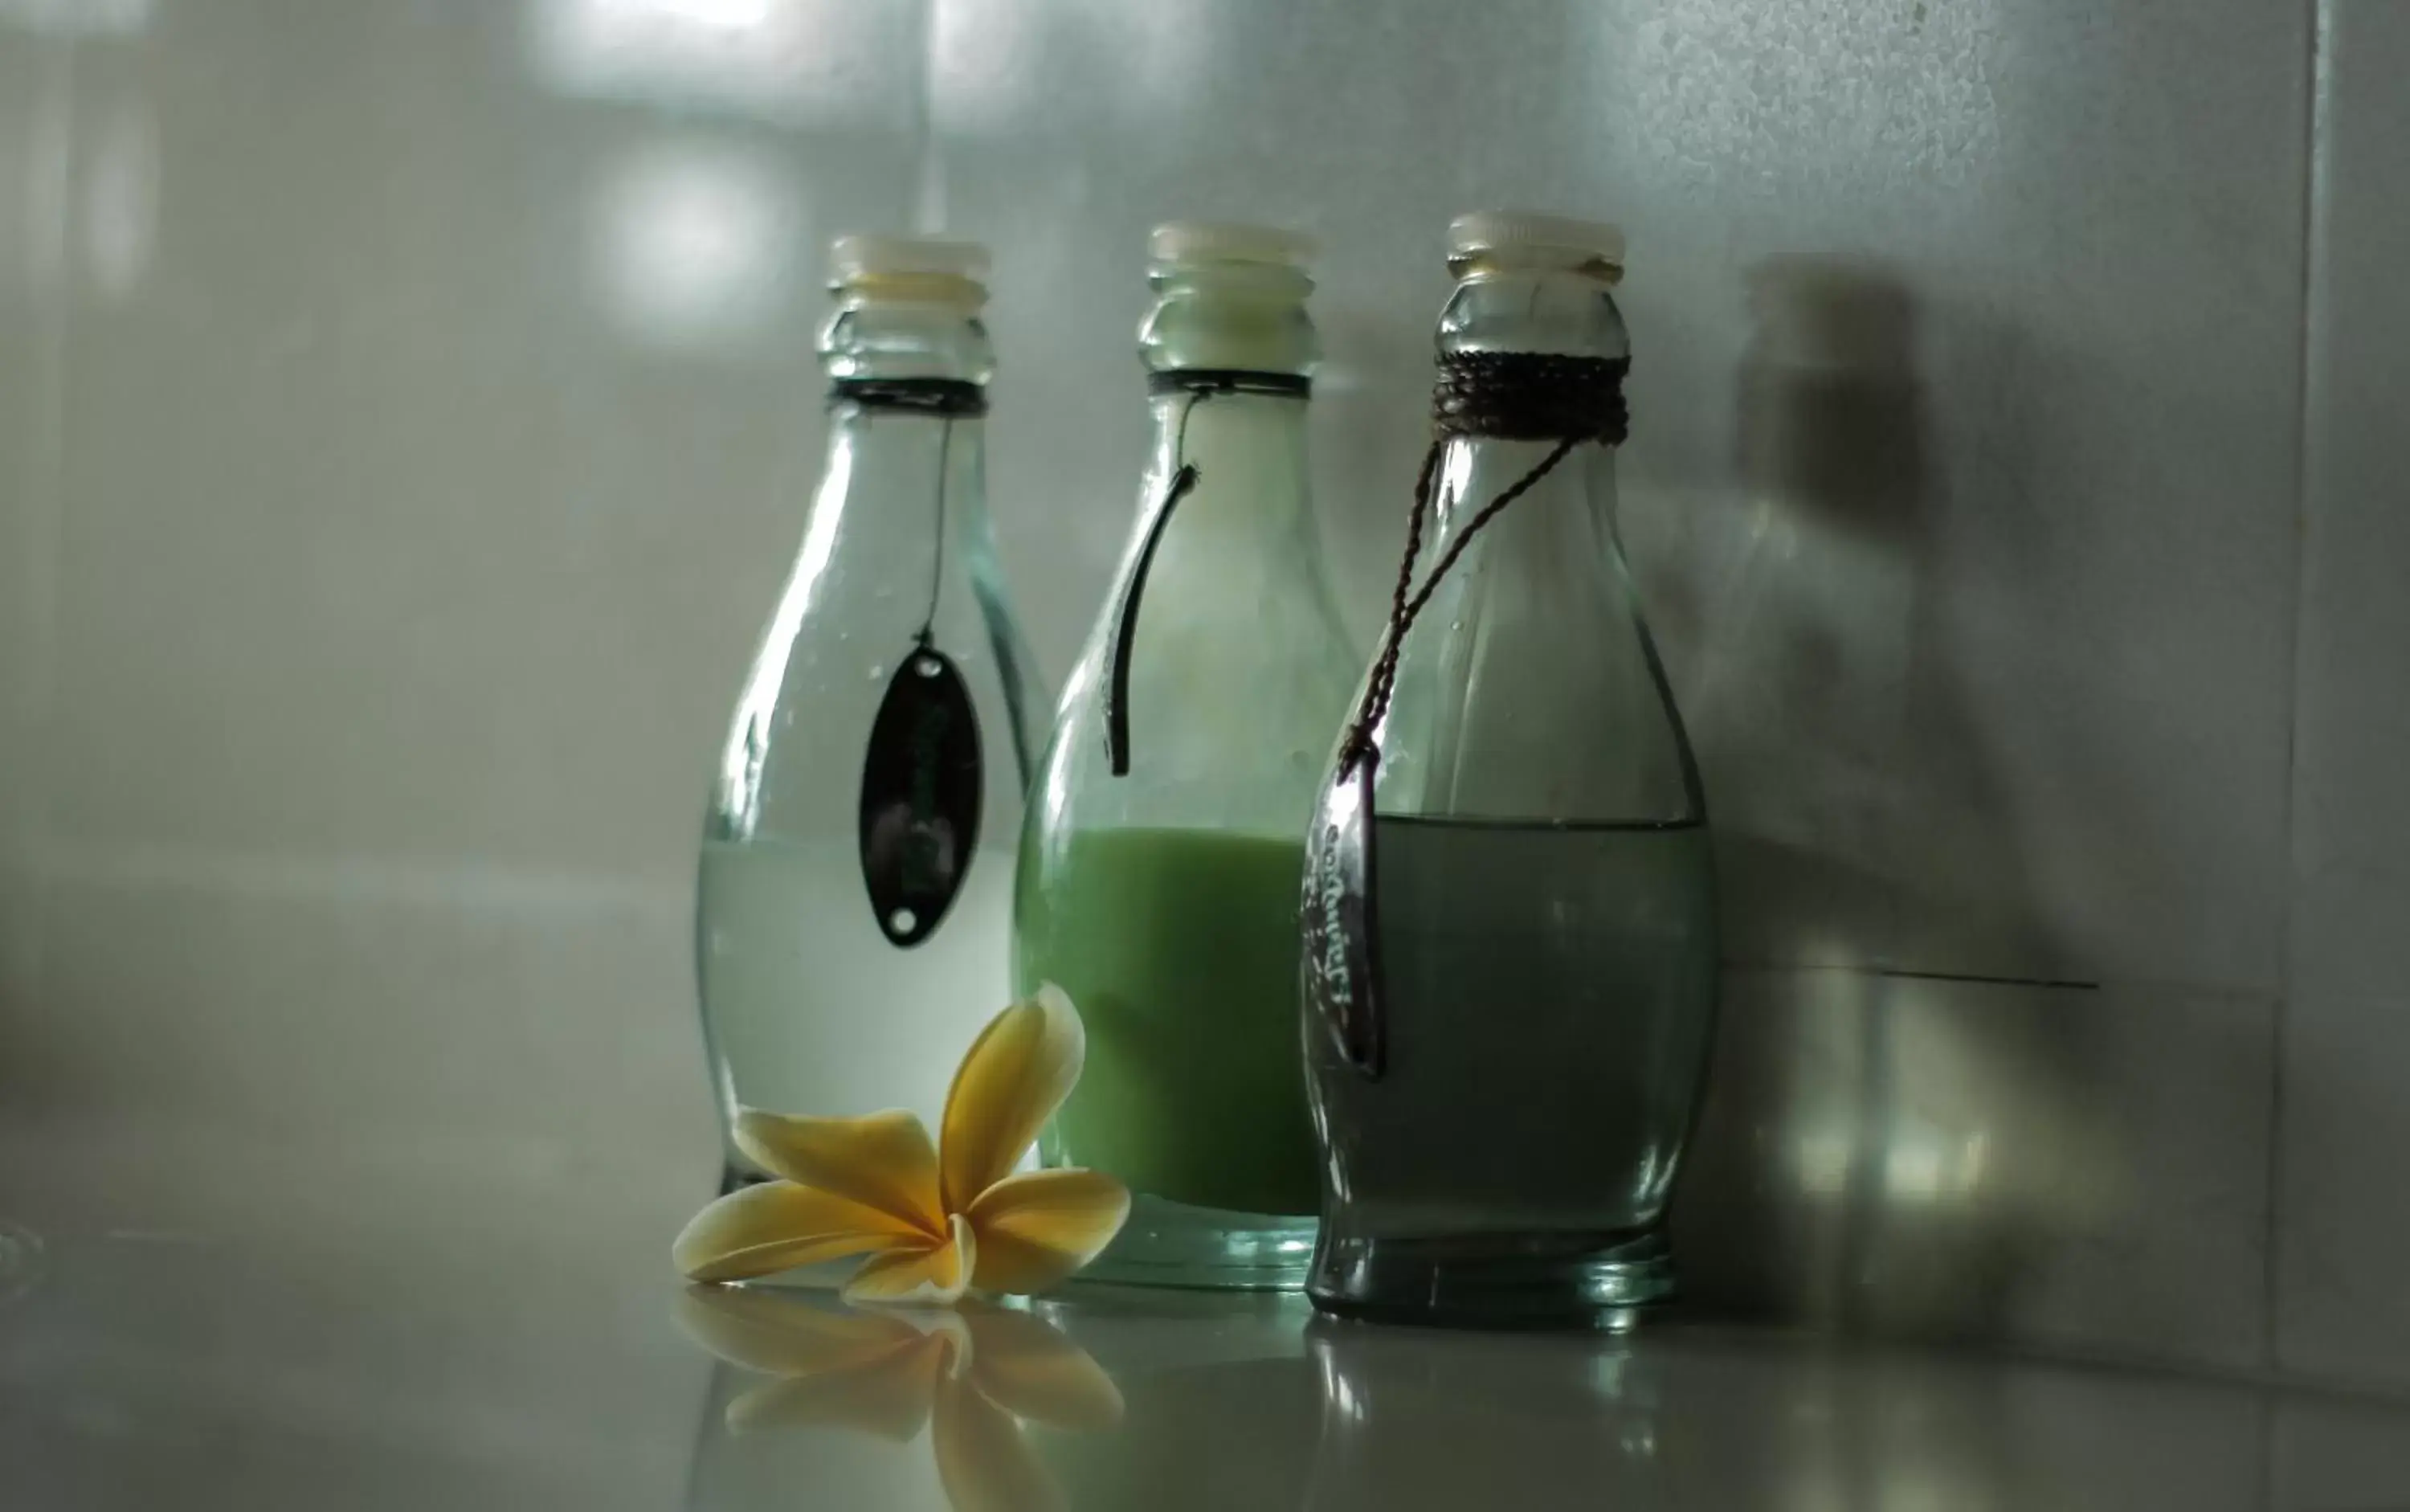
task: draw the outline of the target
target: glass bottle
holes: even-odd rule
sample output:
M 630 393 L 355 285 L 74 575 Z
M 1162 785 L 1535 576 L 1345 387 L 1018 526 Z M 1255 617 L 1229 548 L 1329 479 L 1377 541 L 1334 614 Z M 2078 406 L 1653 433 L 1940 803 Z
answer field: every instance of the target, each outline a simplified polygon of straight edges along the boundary
M 1627 332 L 1610 291 L 1621 273 L 1622 239 L 1612 227 L 1532 216 L 1477 214 L 1450 227 L 1455 290 L 1440 320 L 1436 433 L 1416 504 L 1416 526 L 1387 641 L 1343 743 L 1311 836 L 1314 879 L 1302 904 L 1310 963 L 1307 1044 L 1327 1185 L 1310 1293 L 1328 1312 L 1433 1321 L 1558 1321 L 1619 1327 L 1671 1287 L 1663 1214 L 1705 1073 L 1717 987 L 1716 908 L 1706 802 L 1688 741 L 1631 585 L 1615 528 L 1614 445 L 1622 439 Z
M 1318 342 L 1306 313 L 1308 243 L 1270 228 L 1174 223 L 1151 239 L 1154 305 L 1140 332 L 1155 429 L 1139 519 L 1105 612 L 1069 680 L 1033 799 L 1015 896 L 1015 981 L 1027 990 L 1051 980 L 1071 995 L 1088 1026 L 1087 1067 L 1044 1144 L 1048 1159 L 1109 1171 L 1133 1188 L 1134 1212 L 1121 1237 L 1085 1273 L 1113 1281 L 1246 1287 L 1297 1287 L 1311 1245 L 1317 1183 L 1296 1024 L 1299 992 L 1295 909 L 1304 831 L 1323 755 L 1359 670 L 1328 592 L 1308 497 L 1305 419 Z
M 740 1106 L 810 1115 L 855 1115 L 901 1105 L 936 1129 L 953 1067 L 987 1019 L 1008 1001 L 1009 874 L 1034 750 L 1024 725 L 1033 696 L 1028 659 L 999 578 L 984 502 L 983 418 L 994 356 L 981 322 L 987 254 L 977 245 L 910 239 L 841 238 L 833 248 L 836 306 L 819 344 L 832 384 L 826 459 L 796 558 L 737 704 L 706 816 L 700 870 L 697 951 L 704 1026 L 724 1132 Z M 724 1137 L 730 1183 L 762 1176 Z

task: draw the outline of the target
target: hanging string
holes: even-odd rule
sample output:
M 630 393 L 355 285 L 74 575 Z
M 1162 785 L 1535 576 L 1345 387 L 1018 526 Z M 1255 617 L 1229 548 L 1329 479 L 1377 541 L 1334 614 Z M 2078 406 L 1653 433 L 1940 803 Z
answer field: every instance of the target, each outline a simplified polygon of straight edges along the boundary
M 1584 443 L 1619 444 L 1629 429 L 1622 385 L 1629 360 L 1521 354 L 1443 355 L 1433 400 L 1433 434 L 1417 472 L 1405 547 L 1393 590 L 1385 637 L 1319 805 L 1309 846 L 1309 906 L 1302 910 L 1308 998 L 1342 1056 L 1368 1080 L 1381 1080 L 1386 1062 L 1387 1026 L 1381 985 L 1375 785 L 1379 758 L 1376 733 L 1393 700 L 1405 637 L 1476 537 Z M 1417 589 L 1416 581 L 1447 443 L 1458 435 L 1552 442 L 1541 458 L 1465 522 Z
M 1416 481 L 1407 538 L 1382 646 L 1340 755 L 1342 771 L 1372 753 L 1373 734 L 1390 705 L 1405 636 L 1447 575 L 1481 531 L 1585 443 L 1619 445 L 1628 434 L 1628 410 L 1621 388 L 1630 360 L 1512 353 L 1467 353 L 1443 356 L 1433 399 L 1433 432 Z M 1465 523 L 1417 590 L 1413 584 L 1445 443 L 1459 434 L 1556 442 L 1546 455 Z
M 949 523 L 946 505 L 950 469 L 950 455 L 954 418 L 950 413 L 942 421 L 937 459 L 937 476 L 936 491 L 936 531 L 927 613 L 922 626 L 915 637 L 917 644 L 925 649 L 934 646 L 934 633 L 944 581 L 945 547 Z
M 926 615 L 913 639 L 923 650 L 933 647 L 943 587 L 948 526 L 947 501 L 951 469 L 951 445 L 955 419 L 982 417 L 989 410 L 985 386 L 968 380 L 929 377 L 847 378 L 833 382 L 828 398 L 831 405 L 850 403 L 869 412 L 900 414 L 942 419 L 935 495 L 936 520 L 931 580 Z
M 1105 714 L 1107 752 L 1111 776 L 1125 777 L 1130 769 L 1129 679 L 1136 628 L 1141 601 L 1154 558 L 1177 505 L 1196 487 L 1202 474 L 1185 457 L 1185 441 L 1189 421 L 1198 404 L 1212 397 L 1240 394 L 1300 399 L 1310 397 L 1312 383 L 1306 375 L 1241 370 L 1185 368 L 1157 371 L 1150 376 L 1150 391 L 1156 395 L 1184 395 L 1173 447 L 1174 473 L 1152 517 L 1118 614 L 1109 674 Z
M 1201 475 L 1198 468 L 1185 460 L 1185 441 L 1189 421 L 1198 404 L 1219 389 L 1201 385 L 1188 387 L 1175 433 L 1173 452 L 1174 474 L 1151 519 L 1121 607 L 1111 661 L 1105 714 L 1107 752 L 1111 773 L 1116 778 L 1126 776 L 1130 768 L 1129 700 L 1130 665 L 1141 596 L 1156 553 L 1177 504 L 1194 489 Z

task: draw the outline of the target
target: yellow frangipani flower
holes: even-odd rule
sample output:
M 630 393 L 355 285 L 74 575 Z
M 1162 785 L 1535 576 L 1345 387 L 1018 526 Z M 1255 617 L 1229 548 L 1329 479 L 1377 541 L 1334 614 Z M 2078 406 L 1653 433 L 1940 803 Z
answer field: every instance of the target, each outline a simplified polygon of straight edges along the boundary
M 1051 983 L 993 1019 L 970 1048 L 950 1088 L 936 1144 L 917 1115 L 898 1110 L 855 1118 L 805 1118 L 745 1110 L 736 1122 L 734 1141 L 748 1156 L 780 1178 L 724 1195 L 697 1215 L 673 1244 L 673 1261 L 692 1281 L 737 1281 L 856 1254 L 868 1257 L 842 1292 L 849 1301 L 950 1305 L 969 1290 L 1031 1294 L 1057 1284 L 1094 1258 L 1117 1232 L 1129 1212 L 1127 1189 L 1103 1174 L 1075 1168 L 1014 1173 L 1014 1167 L 1079 1079 L 1084 1057 L 1084 1028 L 1069 998 Z

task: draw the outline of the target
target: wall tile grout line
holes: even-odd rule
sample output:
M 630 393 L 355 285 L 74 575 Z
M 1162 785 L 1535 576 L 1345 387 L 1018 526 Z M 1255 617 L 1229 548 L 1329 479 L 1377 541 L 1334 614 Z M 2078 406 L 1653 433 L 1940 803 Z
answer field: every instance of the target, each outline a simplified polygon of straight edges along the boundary
M 46 839 L 44 821 L 51 723 L 56 702 L 59 560 L 64 532 L 67 377 L 75 281 L 70 222 L 77 171 L 78 42 L 72 34 L 55 38 L 56 56 L 43 81 L 35 135 L 48 159 L 31 167 L 24 209 L 38 252 L 29 260 L 26 292 L 33 303 L 33 398 L 26 422 L 27 454 L 22 475 L 26 550 L 19 566 L 25 607 L 22 625 L 24 671 L 18 733 L 24 745 L 24 765 L 10 784 L 12 853 L 0 857 L 27 893 L 22 966 L 30 980 L 39 981 L 46 952 L 38 927 L 39 892 L 35 860 Z
M 1963 973 L 1909 971 L 1875 966 L 1754 959 L 1726 959 L 1718 963 L 1726 979 L 1832 976 L 1860 980 L 2007 989 L 2046 993 L 2100 994 L 2112 999 L 2133 995 L 2268 1005 L 2272 1011 L 2283 999 L 2278 992 L 2202 979 L 2112 973 L 2094 978 L 2031 978 Z
M 2299 360 L 2295 443 L 2297 451 L 2290 706 L 2287 731 L 2284 793 L 2287 881 L 2280 929 L 2283 984 L 2272 1020 L 2265 1276 L 2265 1350 L 2272 1368 L 2281 1368 L 2285 1358 L 2283 1325 L 2287 1032 L 2298 983 L 2295 959 L 2301 873 L 2300 757 L 2309 644 L 2312 505 L 2317 463 L 2313 423 L 2325 399 L 2319 373 L 2323 327 L 2320 317 L 2330 193 L 2333 49 L 2338 0 L 2304 0 L 2309 11 L 2304 149 Z

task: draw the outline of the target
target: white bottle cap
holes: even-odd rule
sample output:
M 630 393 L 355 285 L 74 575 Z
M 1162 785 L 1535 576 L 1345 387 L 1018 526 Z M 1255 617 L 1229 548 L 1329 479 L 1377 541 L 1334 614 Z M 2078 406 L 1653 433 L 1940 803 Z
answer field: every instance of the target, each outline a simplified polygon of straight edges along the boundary
M 900 278 L 938 278 L 957 280 L 984 289 L 990 268 L 990 256 L 985 245 L 969 241 L 887 235 L 847 235 L 836 238 L 830 249 L 831 278 L 840 284 L 850 284 L 865 279 Z
M 1285 228 L 1233 223 L 1174 221 L 1155 226 L 1149 239 L 1150 258 L 1158 265 L 1220 262 L 1306 269 L 1318 251 L 1315 242 L 1304 234 Z
M 1457 217 L 1449 225 L 1448 254 L 1451 263 L 1474 258 L 1493 266 L 1533 269 L 1604 269 L 1619 274 L 1624 264 L 1625 241 L 1621 230 L 1614 225 L 1541 214 L 1496 211 L 1473 212 Z

